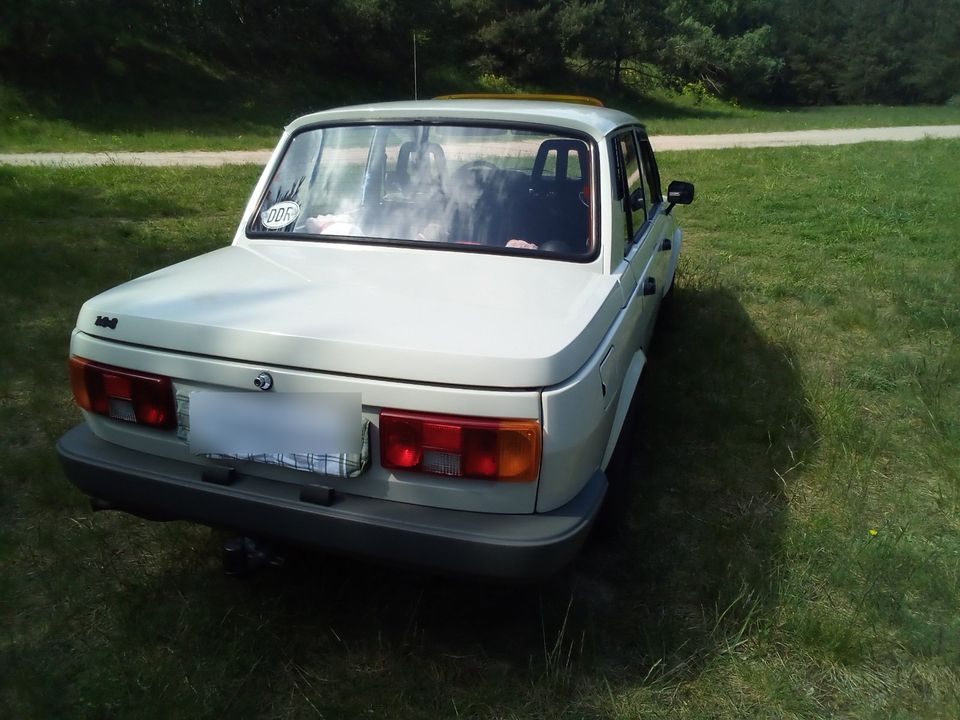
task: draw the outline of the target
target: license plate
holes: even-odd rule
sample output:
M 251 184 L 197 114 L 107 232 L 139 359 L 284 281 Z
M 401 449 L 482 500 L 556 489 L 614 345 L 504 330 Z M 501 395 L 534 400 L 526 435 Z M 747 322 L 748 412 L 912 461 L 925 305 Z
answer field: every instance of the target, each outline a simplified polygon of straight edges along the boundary
M 190 393 L 190 428 L 188 441 L 191 454 L 241 455 L 311 453 L 339 454 L 360 452 L 361 438 L 361 399 L 359 393 L 267 393 L 196 391 Z

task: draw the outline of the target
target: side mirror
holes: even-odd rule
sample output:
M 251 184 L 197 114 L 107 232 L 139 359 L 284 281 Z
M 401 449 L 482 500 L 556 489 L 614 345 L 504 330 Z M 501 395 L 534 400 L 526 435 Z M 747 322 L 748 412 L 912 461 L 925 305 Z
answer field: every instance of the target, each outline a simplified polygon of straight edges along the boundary
M 694 199 L 694 184 L 687 182 L 674 180 L 670 183 L 668 187 L 667 199 L 669 204 L 665 214 L 670 214 L 674 206 L 678 204 L 687 205 L 692 203 Z

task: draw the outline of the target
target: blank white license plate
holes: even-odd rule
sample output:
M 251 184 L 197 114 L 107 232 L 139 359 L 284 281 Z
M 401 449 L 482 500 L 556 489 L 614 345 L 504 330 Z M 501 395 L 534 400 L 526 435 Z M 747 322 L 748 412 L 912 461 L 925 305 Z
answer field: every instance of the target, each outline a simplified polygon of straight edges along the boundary
M 359 453 L 361 441 L 361 398 L 359 393 L 270 393 L 195 391 L 190 394 L 189 446 L 192 454 L 238 455 L 288 453 Z

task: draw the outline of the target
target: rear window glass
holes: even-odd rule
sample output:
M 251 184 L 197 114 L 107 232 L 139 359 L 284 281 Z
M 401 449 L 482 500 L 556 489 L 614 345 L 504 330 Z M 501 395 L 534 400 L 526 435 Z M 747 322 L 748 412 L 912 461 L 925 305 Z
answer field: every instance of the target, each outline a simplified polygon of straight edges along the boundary
M 292 138 L 248 229 L 255 237 L 267 234 L 296 239 L 329 239 L 493 249 L 512 252 L 589 256 L 594 251 L 593 224 L 592 149 L 585 139 L 533 129 L 421 124 L 413 125 L 358 125 L 309 129 Z

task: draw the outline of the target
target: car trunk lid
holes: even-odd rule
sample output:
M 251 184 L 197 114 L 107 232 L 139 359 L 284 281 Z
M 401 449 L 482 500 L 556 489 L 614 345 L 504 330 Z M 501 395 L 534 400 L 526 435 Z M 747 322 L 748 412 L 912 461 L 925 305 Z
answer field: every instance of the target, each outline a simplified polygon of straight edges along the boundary
M 545 259 L 429 249 L 386 247 L 353 243 L 262 242 L 220 249 L 129 282 L 89 300 L 80 311 L 78 330 L 114 341 L 231 360 L 426 383 L 491 387 L 544 387 L 572 376 L 597 349 L 622 304 L 615 283 L 590 265 Z

